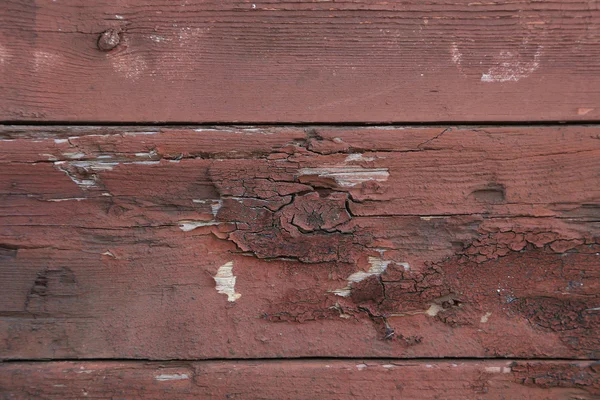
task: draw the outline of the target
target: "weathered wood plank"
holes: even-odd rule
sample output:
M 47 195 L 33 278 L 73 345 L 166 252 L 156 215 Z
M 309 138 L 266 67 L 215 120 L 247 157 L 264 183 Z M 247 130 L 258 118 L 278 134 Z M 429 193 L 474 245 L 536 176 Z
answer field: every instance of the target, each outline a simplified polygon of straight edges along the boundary
M 64 358 L 120 358 L 175 359 L 324 356 L 393 357 L 533 357 L 598 358 L 600 351 L 600 213 L 600 127 L 435 128 L 262 128 L 169 129 L 117 128 L 2 128 L 0 146 L 0 357 L 7 359 Z
M 599 32 L 600 12 L 596 2 L 586 0 L 548 1 L 475 2 L 463 0 L 422 2 L 417 0 L 384 2 L 368 1 L 205 1 L 159 2 L 147 0 L 98 1 L 71 0 L 3 0 L 0 5 L 0 120 L 54 121 L 309 122 L 525 121 L 599 120 L 600 114 Z
M 352 398 L 369 399 L 519 399 L 538 400 L 561 399 L 597 399 L 600 394 L 600 377 L 597 364 L 586 362 L 478 361 L 434 361 L 371 360 L 357 361 L 325 360 L 301 361 L 170 362 L 160 363 L 128 362 L 65 362 L 0 364 L 0 390 L 6 398 L 15 399 L 43 398 L 48 399 L 113 398 L 173 399 L 192 398 L 275 399 L 348 399 Z

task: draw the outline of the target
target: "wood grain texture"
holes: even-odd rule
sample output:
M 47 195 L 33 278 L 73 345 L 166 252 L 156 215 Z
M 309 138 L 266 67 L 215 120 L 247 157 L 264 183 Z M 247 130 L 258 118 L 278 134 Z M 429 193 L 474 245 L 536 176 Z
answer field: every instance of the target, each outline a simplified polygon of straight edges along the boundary
M 0 132 L 0 356 L 4 359 L 73 358 L 122 358 L 167 359 L 321 357 L 529 357 L 598 358 L 600 319 L 600 128 L 596 126 L 475 128 L 437 127 L 314 128 L 233 127 L 211 128 L 129 128 L 5 127 Z
M 69 362 L 0 364 L 0 387 L 6 399 L 21 399 L 42 398 L 46 399 L 115 398 L 172 399 L 203 398 L 252 399 L 408 399 L 519 399 L 538 400 L 597 399 L 600 394 L 600 377 L 597 364 L 589 362 L 537 362 L 512 360 L 502 361 L 435 361 L 369 360 L 361 361 L 320 360 L 316 361 L 275 361 L 185 362 L 148 363 L 138 362 Z
M 567 121 L 583 120 L 596 121 L 600 116 L 600 12 L 597 2 L 585 0 L 476 2 L 464 0 L 423 2 L 418 0 L 381 2 L 369 1 L 198 1 L 162 2 L 147 0 L 98 1 L 70 0 L 3 0 L 0 4 L 0 119 L 7 121 L 79 121 L 278 122 Z

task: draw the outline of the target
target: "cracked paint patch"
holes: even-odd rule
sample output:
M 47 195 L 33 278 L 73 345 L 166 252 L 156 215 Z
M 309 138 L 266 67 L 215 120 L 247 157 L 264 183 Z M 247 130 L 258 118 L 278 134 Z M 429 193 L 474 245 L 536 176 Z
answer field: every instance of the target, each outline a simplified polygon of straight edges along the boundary
M 212 278 L 216 281 L 216 288 L 217 292 L 222 294 L 226 294 L 229 302 L 234 302 L 241 297 L 241 293 L 236 293 L 235 290 L 236 277 L 233 273 L 233 261 L 230 261 L 220 267 L 219 268 L 216 275 Z

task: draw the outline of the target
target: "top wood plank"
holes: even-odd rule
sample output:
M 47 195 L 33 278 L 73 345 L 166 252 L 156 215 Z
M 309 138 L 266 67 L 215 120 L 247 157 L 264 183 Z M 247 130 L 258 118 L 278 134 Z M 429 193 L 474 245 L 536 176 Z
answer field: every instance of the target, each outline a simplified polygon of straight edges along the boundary
M 600 119 L 600 10 L 597 2 L 576 0 L 479 2 L 470 0 L 398 1 L 211 1 L 187 0 L 163 2 L 147 0 L 98 1 L 68 0 L 2 0 L 0 12 L 0 121 L 128 122 L 390 122 L 479 121 L 596 121 Z

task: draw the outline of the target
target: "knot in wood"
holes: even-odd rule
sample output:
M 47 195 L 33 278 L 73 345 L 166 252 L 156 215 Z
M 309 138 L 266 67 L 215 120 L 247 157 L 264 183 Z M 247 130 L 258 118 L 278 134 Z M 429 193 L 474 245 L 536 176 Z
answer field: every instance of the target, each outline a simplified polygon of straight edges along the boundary
M 113 50 L 120 42 L 120 30 L 112 28 L 101 33 L 98 39 L 97 44 L 98 49 L 105 52 Z
M 303 232 L 326 231 L 334 230 L 334 228 L 352 219 L 346 207 L 347 194 L 343 193 L 332 193 L 323 197 L 317 192 L 312 192 L 301 196 L 298 196 L 294 199 L 293 203 L 283 210 L 283 217 Z

